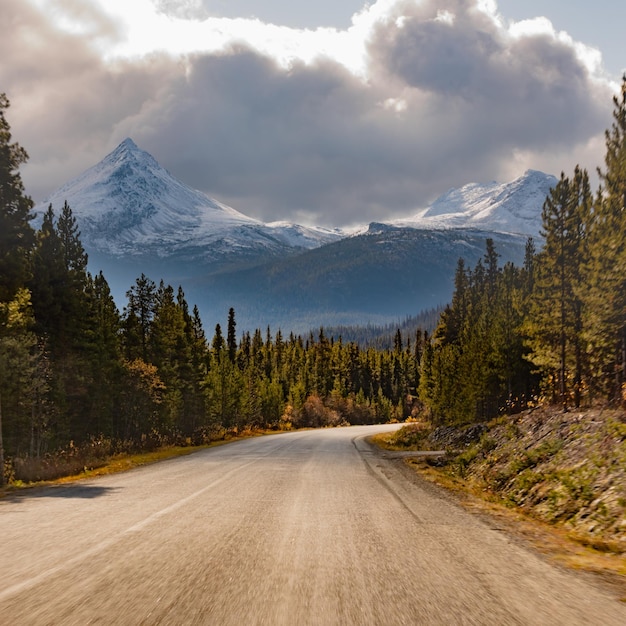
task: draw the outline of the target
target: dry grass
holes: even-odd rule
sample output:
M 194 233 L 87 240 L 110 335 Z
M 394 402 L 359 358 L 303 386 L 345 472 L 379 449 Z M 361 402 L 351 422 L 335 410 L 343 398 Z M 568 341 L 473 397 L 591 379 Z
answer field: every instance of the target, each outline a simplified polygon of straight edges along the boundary
M 380 447 L 387 450 L 392 451 L 423 450 L 429 450 L 433 448 L 429 443 L 428 439 L 431 429 L 429 425 L 421 422 L 414 422 L 404 426 L 400 429 L 396 431 L 376 434 L 370 437 L 371 442 Z
M 153 451 L 137 453 L 127 453 L 119 454 L 100 460 L 96 463 L 85 466 L 77 467 L 63 476 L 55 478 L 26 482 L 17 480 L 0 489 L 0 497 L 8 493 L 27 488 L 69 483 L 88 478 L 125 472 L 137 467 L 191 454 L 197 451 L 222 445 L 243 439 L 275 433 L 275 431 L 260 430 L 247 430 L 235 435 L 231 434 L 225 435 L 223 439 L 216 440 L 206 444 L 195 446 L 165 446 Z

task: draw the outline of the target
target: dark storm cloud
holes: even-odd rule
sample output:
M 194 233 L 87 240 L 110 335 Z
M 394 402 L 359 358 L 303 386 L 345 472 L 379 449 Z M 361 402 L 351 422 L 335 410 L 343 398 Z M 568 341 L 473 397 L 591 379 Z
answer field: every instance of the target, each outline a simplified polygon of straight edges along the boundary
M 376 93 L 336 63 L 326 62 L 309 67 L 299 63 L 286 72 L 271 60 L 241 47 L 221 56 L 205 56 L 194 59 L 187 83 L 176 99 L 168 105 L 168 122 L 150 144 L 155 152 L 164 153 L 166 146 L 174 146 L 170 167 L 178 172 L 184 172 L 194 185 L 202 186 L 267 219 L 311 212 L 324 214 L 324 221 L 335 214 L 342 219 L 360 217 L 362 207 L 386 202 L 382 189 L 387 188 L 389 128 L 383 128 L 377 116 Z M 397 156 L 404 147 L 399 143 L 393 150 Z M 388 192 L 395 193 L 395 183 L 392 179 Z
M 571 46 L 545 34 L 513 38 L 494 19 L 475 9 L 476 1 L 397 2 L 388 18 L 374 27 L 368 45 L 369 76 L 363 81 L 332 60 L 320 60 L 312 64 L 294 63 L 288 68 L 240 44 L 218 54 L 200 54 L 182 61 L 163 56 L 112 64 L 102 62 L 93 39 L 60 33 L 22 0 L 3 0 L 10 8 L 0 14 L 0 53 L 11 62 L 0 64 L 0 91 L 6 91 L 14 106 L 8 115 L 16 138 L 32 155 L 25 177 L 30 194 L 42 196 L 98 160 L 129 135 L 180 179 L 257 218 L 307 220 L 330 226 L 390 218 L 391 214 L 407 214 L 450 187 L 502 177 L 519 151 L 546 162 L 546 154 L 573 152 L 610 124 L 610 95 L 607 87 L 593 81 Z M 90 23 L 103 25 L 98 31 L 101 43 L 119 36 L 105 18 L 93 15 Z M 553 173 L 569 166 L 554 160 Z
M 606 91 L 600 93 L 601 101 L 594 97 L 598 91 L 571 45 L 557 40 L 546 33 L 513 38 L 489 16 L 476 9 L 474 1 L 449 0 L 445 2 L 431 0 L 405 11 L 400 21 L 391 19 L 379 26 L 370 43 L 369 49 L 373 65 L 381 76 L 393 76 L 414 93 L 426 94 L 434 100 L 444 101 L 454 106 L 476 129 L 485 131 L 484 139 L 474 132 L 478 151 L 492 136 L 499 142 L 520 147 L 539 147 L 537 141 L 548 147 L 555 142 L 569 144 L 598 132 L 605 120 Z M 449 16 L 442 20 L 444 10 Z
M 329 60 L 309 66 L 295 65 L 288 71 L 246 49 L 235 49 L 221 56 L 199 57 L 193 61 L 189 80 L 171 107 L 167 125 L 152 147 L 157 153 L 174 144 L 185 163 L 170 159 L 170 168 L 234 204 L 265 219 L 312 215 L 320 222 L 341 224 L 378 219 L 395 212 L 409 212 L 448 188 L 474 180 L 490 180 L 500 176 L 516 151 L 545 152 L 571 149 L 601 132 L 607 124 L 610 95 L 594 83 L 572 47 L 545 34 L 512 38 L 493 18 L 476 9 L 473 1 L 398 3 L 397 12 L 374 30 L 369 45 L 371 78 L 365 83 Z M 569 165 L 555 164 L 554 172 Z

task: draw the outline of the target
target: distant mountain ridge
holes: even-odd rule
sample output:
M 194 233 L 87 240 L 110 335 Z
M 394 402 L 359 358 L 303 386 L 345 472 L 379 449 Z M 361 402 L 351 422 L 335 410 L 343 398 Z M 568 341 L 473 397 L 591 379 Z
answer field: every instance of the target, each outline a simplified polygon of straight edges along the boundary
M 451 189 L 437 199 L 425 209 L 420 211 L 410 218 L 391 222 L 397 226 L 426 229 L 470 228 L 496 232 L 520 234 L 535 237 L 539 235 L 541 227 L 541 208 L 551 188 L 555 187 L 558 181 L 556 177 L 534 170 L 527 170 L 522 176 L 509 183 L 501 183 L 493 182 L 484 184 L 472 183 L 457 189 Z
M 239 330 L 269 327 L 302 332 L 322 326 L 370 324 L 387 324 L 447 303 L 452 295 L 454 270 L 460 256 L 472 267 L 484 253 L 486 238 L 493 238 L 502 261 L 522 262 L 527 236 L 536 236 L 541 228 L 541 206 L 557 178 L 532 170 L 510 183 L 470 184 L 447 192 L 426 208 L 405 219 L 371 224 L 351 231 L 322 228 L 279 222 L 265 224 L 221 203 L 173 178 L 153 157 L 128 138 L 101 161 L 53 193 L 36 211 L 41 215 L 50 203 L 57 212 L 66 200 L 75 215 L 93 272 L 103 270 L 119 306 L 124 306 L 124 294 L 140 273 L 176 286 L 182 285 L 191 304 L 197 304 L 208 328 L 218 322 L 223 324 L 231 305 L 236 309 Z

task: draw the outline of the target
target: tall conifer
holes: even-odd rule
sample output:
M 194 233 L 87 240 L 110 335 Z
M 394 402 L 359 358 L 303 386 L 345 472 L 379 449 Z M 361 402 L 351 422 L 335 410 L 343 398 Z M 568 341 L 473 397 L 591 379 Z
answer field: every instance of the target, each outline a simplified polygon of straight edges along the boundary
M 626 78 L 625 74 L 619 96 L 614 97 L 613 125 L 605 134 L 606 151 L 604 169 L 598 169 L 601 185 L 591 216 L 589 232 L 589 251 L 587 267 L 588 292 L 586 298 L 587 337 L 589 341 L 594 374 L 604 392 L 614 399 L 623 396 L 623 386 L 626 382 Z
M 17 290 L 25 285 L 29 271 L 29 255 L 34 242 L 34 232 L 29 223 L 33 216 L 31 212 L 33 205 L 31 198 L 26 195 L 18 168 L 28 160 L 27 152 L 18 144 L 12 142 L 10 127 L 4 113 L 10 107 L 8 98 L 3 92 L 0 96 L 0 301 L 9 301 Z

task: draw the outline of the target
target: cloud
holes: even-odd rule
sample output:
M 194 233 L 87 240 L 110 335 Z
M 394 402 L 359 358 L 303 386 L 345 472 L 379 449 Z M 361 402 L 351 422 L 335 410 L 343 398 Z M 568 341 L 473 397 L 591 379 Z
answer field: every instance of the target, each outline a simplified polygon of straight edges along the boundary
M 493 14 L 479 9 L 476 2 L 464 0 L 448 0 L 444 15 L 441 2 L 423 2 L 402 13 L 401 20 L 392 16 L 378 25 L 370 42 L 371 64 L 380 80 L 390 77 L 410 95 L 438 103 L 449 114 L 456 109 L 458 118 L 481 131 L 472 133 L 471 149 L 485 147 L 490 136 L 496 145 L 545 148 L 556 147 L 560 144 L 572 145 L 598 132 L 605 119 L 607 90 L 594 90 L 594 81 L 572 42 L 564 41 L 553 32 L 508 31 Z M 437 126 L 446 127 L 443 115 Z
M 38 199 L 98 160 L 126 136 L 131 136 L 177 177 L 252 216 L 267 220 L 287 219 L 329 225 L 343 225 L 408 215 L 448 188 L 472 181 L 507 180 L 533 166 L 556 173 L 572 169 L 577 162 L 592 169 L 602 161 L 602 131 L 610 124 L 611 86 L 595 74 L 582 45 L 547 28 L 521 28 L 503 23 L 493 2 L 474 0 L 380 0 L 354 17 L 351 30 L 336 33 L 367 53 L 361 73 L 334 56 L 330 45 L 323 56 L 277 58 L 239 39 L 214 50 L 182 55 L 160 53 L 108 62 L 92 39 L 53 25 L 46 14 L 24 0 L 5 0 L 11 7 L 0 15 L 0 52 L 7 61 L 0 68 L 0 84 L 14 104 L 8 115 L 16 138 L 29 152 L 32 160 L 23 173 L 28 190 Z M 160 1 L 161 10 L 196 10 L 201 2 L 175 3 Z M 106 38 L 122 38 L 124 34 L 109 23 Z M 108 24 L 106 14 L 91 13 L 91 23 Z
M 180 76 L 180 63 L 170 58 L 156 55 L 136 61 L 103 62 L 98 49 L 100 42 L 80 33 L 68 33 L 66 28 L 53 27 L 46 13 L 38 11 L 21 0 L 4 0 L 7 10 L 0 13 L 0 54 L 6 62 L 0 64 L 0 88 L 7 93 L 12 105 L 8 115 L 14 138 L 29 152 L 30 160 L 23 173 L 28 192 L 38 201 L 68 179 L 101 159 L 116 139 L 116 127 L 122 122 L 148 109 L 152 101 L 161 97 L 164 89 L 171 90 Z M 104 26 L 100 31 L 110 38 L 119 35 L 105 15 L 92 11 L 89 17 L 89 24 Z
M 158 12 L 174 17 L 184 19 L 205 19 L 209 17 L 209 13 L 201 0 L 152 0 Z

